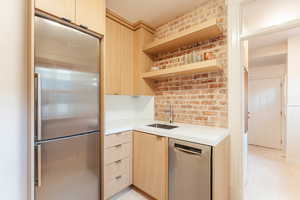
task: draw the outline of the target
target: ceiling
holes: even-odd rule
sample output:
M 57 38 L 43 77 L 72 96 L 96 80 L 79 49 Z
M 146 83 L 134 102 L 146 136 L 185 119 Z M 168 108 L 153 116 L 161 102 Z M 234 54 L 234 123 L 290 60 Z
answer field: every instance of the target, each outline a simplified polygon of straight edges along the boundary
M 300 34 L 300 28 L 294 28 L 288 30 L 260 36 L 249 39 L 249 53 L 251 54 L 261 48 L 287 42 L 289 37 L 299 36 Z M 273 65 L 286 64 L 287 62 L 287 54 L 285 53 L 282 53 L 274 55 L 271 56 L 253 57 L 250 56 L 249 62 L 249 66 L 252 67 L 260 67 Z
M 107 8 L 111 10 L 133 23 L 142 20 L 147 24 L 155 28 L 163 24 L 194 9 L 202 3 L 208 0 L 150 0 L 146 1 L 136 0 L 106 0 Z
M 290 37 L 296 36 L 300 36 L 300 28 L 294 28 L 288 30 L 260 36 L 249 39 L 249 66 L 252 67 L 261 67 L 275 65 L 286 64 L 287 62 L 287 53 L 283 51 L 276 49 L 281 47 L 277 45 L 280 44 L 286 43 Z M 259 52 L 261 53 L 261 52 L 270 51 L 270 47 L 274 48 L 273 49 L 273 54 L 269 52 L 270 55 L 264 55 L 258 56 Z M 260 50 L 265 49 L 264 51 Z M 267 47 L 268 50 L 266 50 Z
M 249 49 L 255 49 L 271 45 L 276 44 L 283 42 L 285 42 L 289 39 L 288 38 L 295 36 L 299 36 L 300 34 L 300 28 L 295 28 L 284 31 L 283 31 L 265 35 L 249 39 Z

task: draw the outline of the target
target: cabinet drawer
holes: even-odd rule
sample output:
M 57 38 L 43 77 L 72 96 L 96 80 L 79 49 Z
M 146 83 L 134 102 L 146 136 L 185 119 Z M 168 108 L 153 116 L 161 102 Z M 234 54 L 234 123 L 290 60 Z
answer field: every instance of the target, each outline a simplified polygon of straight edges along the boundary
M 104 148 L 107 148 L 115 146 L 120 144 L 129 143 L 132 141 L 132 135 L 131 131 L 127 131 L 129 132 L 123 132 L 109 135 L 105 136 Z
M 129 176 L 130 174 L 130 159 L 128 158 L 124 158 L 126 159 L 122 159 L 109 164 L 105 166 L 104 171 L 105 172 L 104 175 L 105 181 L 106 183 L 111 181 L 115 179 L 117 177 L 121 175 L 124 175 Z
M 115 194 L 119 192 L 130 185 L 129 176 L 128 174 L 124 175 L 121 175 L 108 182 L 104 185 L 104 198 L 107 199 Z
M 131 143 L 127 143 L 125 144 L 121 144 L 108 148 L 104 150 L 104 164 L 109 164 L 122 159 L 130 156 L 131 154 Z

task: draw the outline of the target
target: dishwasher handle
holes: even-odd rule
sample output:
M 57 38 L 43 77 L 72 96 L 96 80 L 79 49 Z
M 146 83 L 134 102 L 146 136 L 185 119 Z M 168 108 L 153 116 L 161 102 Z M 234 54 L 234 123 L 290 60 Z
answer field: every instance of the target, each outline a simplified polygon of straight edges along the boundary
M 174 146 L 175 150 L 176 150 L 186 153 L 193 155 L 200 156 L 202 155 L 202 151 L 203 150 L 192 147 L 180 144 L 175 143 Z

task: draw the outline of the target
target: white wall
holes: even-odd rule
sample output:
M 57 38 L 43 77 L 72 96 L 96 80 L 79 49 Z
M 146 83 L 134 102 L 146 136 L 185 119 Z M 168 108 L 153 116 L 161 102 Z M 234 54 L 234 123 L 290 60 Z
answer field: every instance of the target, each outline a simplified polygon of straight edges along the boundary
M 132 128 L 136 124 L 140 122 L 151 121 L 154 119 L 154 97 L 146 96 L 133 96 L 111 95 L 105 95 L 105 130 L 109 130 L 121 128 Z
M 288 105 L 299 105 L 300 107 L 300 58 L 299 54 L 300 50 L 300 35 L 299 37 L 289 38 L 288 43 Z
M 2 1 L 1 4 L 2 9 L 0 13 L 0 25 L 1 29 L 0 34 L 0 53 L 1 57 L 0 62 L 0 133 L 1 137 L 0 142 L 0 200 L 25 200 L 27 196 L 27 179 L 27 117 L 27 108 L 26 63 L 25 53 L 26 43 L 25 36 L 26 38 L 25 23 L 26 15 L 25 0 L 9 0 L 7 1 Z
M 278 43 L 266 46 L 256 48 L 248 50 L 250 55 L 249 54 L 250 59 L 261 57 L 266 57 L 270 56 L 283 54 L 287 54 L 287 42 L 280 42 Z M 251 42 L 250 43 L 251 45 Z
M 253 0 L 253 2 L 248 3 L 244 5 L 243 14 L 244 15 L 243 19 L 244 23 L 243 32 L 251 32 L 263 28 L 269 27 L 273 25 L 277 25 L 291 20 L 300 19 L 300 0 L 284 0 L 286 1 L 278 0 Z
M 284 79 L 286 71 L 286 65 L 268 65 L 264 66 L 258 67 L 251 66 L 249 69 L 249 79 L 260 79 L 277 78 Z
M 291 162 L 300 163 L 300 123 L 299 124 L 300 116 L 300 58 L 299 54 L 300 50 L 300 35 L 299 37 L 289 38 L 288 43 L 288 84 L 287 99 L 288 103 L 287 114 L 287 159 Z

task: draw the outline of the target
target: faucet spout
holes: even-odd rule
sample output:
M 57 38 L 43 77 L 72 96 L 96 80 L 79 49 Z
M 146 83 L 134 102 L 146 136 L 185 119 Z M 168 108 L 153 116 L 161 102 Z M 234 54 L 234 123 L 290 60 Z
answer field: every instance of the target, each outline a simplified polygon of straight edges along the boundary
M 170 124 L 173 123 L 173 109 L 172 104 L 170 104 L 169 117 L 169 122 Z

